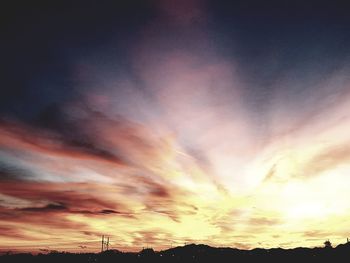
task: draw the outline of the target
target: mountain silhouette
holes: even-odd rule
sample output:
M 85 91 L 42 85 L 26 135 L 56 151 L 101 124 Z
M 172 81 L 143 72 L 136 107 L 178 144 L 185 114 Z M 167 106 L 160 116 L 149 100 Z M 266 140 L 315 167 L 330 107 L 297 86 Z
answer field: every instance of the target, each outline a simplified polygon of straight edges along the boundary
M 151 248 L 146 248 L 138 252 L 123 252 L 115 249 L 104 251 L 100 253 L 71 253 L 54 251 L 47 254 L 42 254 L 34 255 L 27 253 L 23 253 L 15 254 L 7 253 L 0 256 L 0 262 L 53 262 L 66 263 L 73 262 L 77 263 L 90 262 L 166 262 L 262 262 L 316 262 L 338 262 L 346 260 L 350 254 L 350 242 L 338 245 L 336 248 L 328 247 L 306 248 L 301 247 L 290 249 L 275 248 L 269 249 L 257 248 L 250 250 L 241 250 L 236 248 L 220 247 L 213 247 L 202 244 L 191 244 L 172 248 L 160 251 L 155 251 Z

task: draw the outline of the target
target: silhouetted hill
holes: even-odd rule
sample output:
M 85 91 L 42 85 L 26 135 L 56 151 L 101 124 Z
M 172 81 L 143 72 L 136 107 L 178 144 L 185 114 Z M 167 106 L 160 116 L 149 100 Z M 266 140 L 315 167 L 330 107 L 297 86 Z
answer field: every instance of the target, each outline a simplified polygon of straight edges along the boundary
M 336 249 L 341 250 L 345 250 L 346 249 L 350 250 L 350 242 L 343 244 L 339 244 L 336 248 Z
M 48 254 L 42 254 L 34 255 L 22 253 L 23 254 L 7 254 L 0 256 L 0 262 L 40 262 L 67 263 L 72 262 L 76 263 L 85 262 L 174 262 L 280 262 L 328 262 L 346 262 L 350 256 L 350 243 L 338 245 L 336 248 L 305 248 L 285 249 L 279 248 L 267 249 L 257 248 L 250 250 L 242 250 L 234 248 L 217 248 L 202 244 L 198 245 L 194 244 L 172 248 L 157 252 L 151 248 L 147 248 L 137 253 L 125 253 L 118 250 L 110 250 L 99 253 L 83 253 L 79 254 L 60 252 L 52 252 Z

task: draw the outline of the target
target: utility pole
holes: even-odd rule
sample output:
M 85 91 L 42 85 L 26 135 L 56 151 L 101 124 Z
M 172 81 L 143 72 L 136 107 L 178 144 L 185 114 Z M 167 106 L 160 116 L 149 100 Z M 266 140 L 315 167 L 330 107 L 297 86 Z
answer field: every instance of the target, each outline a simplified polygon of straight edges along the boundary
M 103 234 L 102 236 L 101 247 L 101 252 L 106 251 L 104 250 L 109 250 L 109 236 L 105 238 Z

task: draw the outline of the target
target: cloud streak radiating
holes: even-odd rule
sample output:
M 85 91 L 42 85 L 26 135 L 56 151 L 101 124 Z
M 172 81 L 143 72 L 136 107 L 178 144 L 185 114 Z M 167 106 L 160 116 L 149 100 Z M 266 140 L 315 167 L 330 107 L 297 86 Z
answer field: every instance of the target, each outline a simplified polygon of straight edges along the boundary
M 135 6 L 121 5 L 131 16 L 148 22 L 140 24 L 121 17 L 119 23 L 113 14 L 98 22 L 83 18 L 101 27 L 90 29 L 96 37 L 73 55 L 63 44 L 58 49 L 69 58 L 61 58 L 69 73 L 62 73 L 58 67 L 46 72 L 44 68 L 39 82 L 34 74 L 19 89 L 33 99 L 14 98 L 8 87 L 5 96 L 14 104 L 1 110 L 0 125 L 0 249 L 38 251 L 43 248 L 73 251 L 98 251 L 101 234 L 110 236 L 112 248 L 138 250 L 146 245 L 161 249 L 187 242 L 205 243 L 216 246 L 237 246 L 241 248 L 315 246 L 329 238 L 336 244 L 346 237 L 350 208 L 349 199 L 350 119 L 349 104 L 350 100 L 349 53 L 343 47 L 335 48 L 335 42 L 345 43 L 329 25 L 318 24 L 317 17 L 306 21 L 302 27 L 291 18 L 280 19 L 272 10 L 264 25 L 256 25 L 248 18 L 265 19 L 243 4 L 236 6 L 237 10 L 252 12 L 243 17 L 239 15 L 229 16 L 214 3 L 194 1 L 152 1 L 144 7 L 146 14 L 135 11 Z M 315 25 L 323 28 L 328 37 L 317 35 L 321 40 L 317 43 L 304 33 Z M 118 26 L 107 40 L 98 36 L 107 34 L 110 17 Z M 67 16 L 81 33 L 83 27 L 72 13 Z M 297 45 L 295 33 L 302 43 L 299 53 L 293 49 Z M 286 33 L 276 23 L 282 20 Z M 46 31 L 35 27 L 32 33 Z M 56 85 L 66 87 L 56 90 Z

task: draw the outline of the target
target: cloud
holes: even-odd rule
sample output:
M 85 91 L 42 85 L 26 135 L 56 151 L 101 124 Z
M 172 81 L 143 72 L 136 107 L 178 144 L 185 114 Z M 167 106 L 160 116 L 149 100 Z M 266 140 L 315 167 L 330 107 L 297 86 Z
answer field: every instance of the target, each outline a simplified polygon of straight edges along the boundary
M 275 177 L 276 171 L 276 164 L 274 164 L 268 171 L 264 178 L 264 182 L 267 182 L 271 180 Z
M 16 180 L 18 179 L 23 180 L 31 178 L 35 177 L 34 176 L 34 174 L 30 171 L 21 167 L 10 165 L 2 161 L 0 161 L 0 180 Z
M 27 207 L 19 209 L 19 210 L 23 211 L 34 212 L 45 212 L 43 213 L 50 212 L 57 212 L 68 211 L 68 208 L 65 206 L 61 204 L 48 204 L 48 205 L 41 207 Z
M 332 234 L 328 231 L 322 230 L 310 230 L 305 232 L 302 234 L 306 237 L 311 238 L 321 239 L 325 239 L 325 237 L 328 237 Z
M 51 155 L 66 156 L 70 156 L 71 158 L 92 159 L 96 159 L 108 162 L 112 162 L 118 165 L 122 165 L 123 161 L 113 153 L 110 152 L 106 149 L 96 146 L 92 142 L 86 141 L 78 134 L 74 134 L 74 132 L 77 128 L 71 127 L 71 135 L 73 139 L 66 137 L 62 134 L 46 130 L 34 128 L 30 126 L 17 123 L 6 123 L 2 122 L 0 125 L 0 143 L 2 147 L 13 149 L 18 149 L 39 152 Z
M 5 237 L 12 238 L 19 238 L 26 239 L 31 237 L 29 236 L 24 234 L 23 232 L 16 228 L 10 226 L 2 225 L 4 226 L 0 226 L 0 234 Z
M 28 211 L 35 212 L 39 211 L 46 212 L 51 211 L 62 212 L 67 211 L 67 209 L 74 211 L 95 211 L 99 212 L 100 210 L 109 209 L 113 210 L 119 206 L 115 201 L 106 200 L 99 198 L 97 193 L 90 193 L 86 191 L 101 190 L 104 188 L 92 184 L 76 183 L 77 184 L 69 183 L 44 183 L 25 181 L 18 181 L 15 183 L 6 181 L 2 181 L 0 184 L 1 188 L 0 193 L 4 195 L 21 199 L 37 203 L 49 202 L 50 203 L 42 207 L 33 208 L 35 207 L 21 209 L 24 211 Z
M 103 214 L 118 214 L 118 212 L 114 210 L 108 209 L 103 209 L 105 210 L 101 210 L 100 213 Z
M 308 177 L 312 177 L 317 176 L 329 170 L 335 169 L 338 165 L 347 164 L 350 159 L 350 145 L 346 144 L 332 146 L 328 147 L 318 152 L 309 160 L 304 164 L 303 170 L 303 174 Z
M 254 217 L 249 220 L 249 224 L 252 225 L 261 227 L 264 226 L 271 226 L 276 225 L 281 223 L 281 220 L 279 219 L 274 218 L 260 217 Z
M 54 210 L 35 210 L 31 209 L 26 211 L 26 210 L 17 209 L 4 207 L 0 207 L 1 214 L 0 220 L 3 224 L 7 224 L 11 229 L 15 230 L 17 229 L 19 235 L 24 234 L 29 238 L 37 238 L 34 233 L 30 233 L 30 231 L 26 231 L 28 227 L 33 229 L 33 230 L 41 227 L 48 234 L 51 228 L 55 229 L 55 231 L 63 229 L 84 229 L 87 225 L 83 223 L 79 223 L 72 221 L 67 218 L 67 214 L 58 209 Z M 13 239 L 20 238 L 15 235 Z

